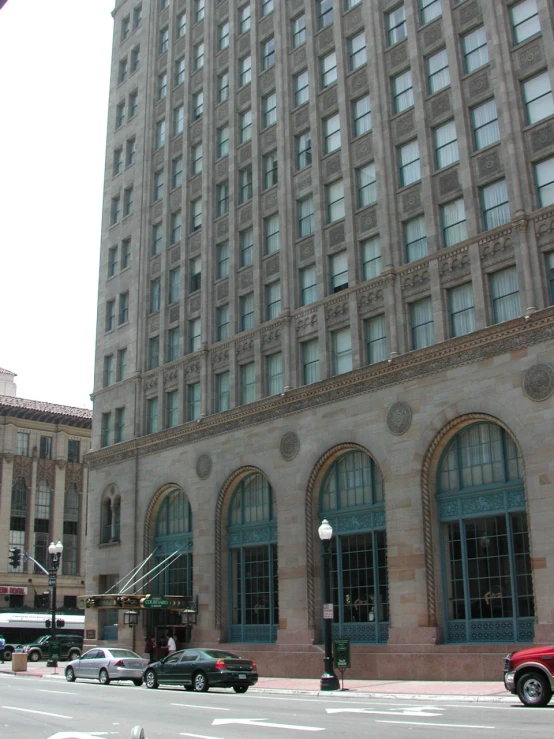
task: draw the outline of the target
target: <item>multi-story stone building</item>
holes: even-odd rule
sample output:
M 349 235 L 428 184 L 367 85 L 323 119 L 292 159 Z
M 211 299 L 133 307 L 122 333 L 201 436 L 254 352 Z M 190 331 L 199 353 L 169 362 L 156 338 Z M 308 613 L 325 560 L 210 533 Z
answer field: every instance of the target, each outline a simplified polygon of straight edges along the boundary
M 24 559 L 25 552 L 48 570 L 52 564 L 48 548 L 51 541 L 61 541 L 64 547 L 57 579 L 57 606 L 60 611 L 79 608 L 79 598 L 85 591 L 85 534 L 87 475 L 84 459 L 90 448 L 92 413 L 88 410 L 16 397 L 15 373 L 0 369 L 0 381 L 6 394 L 0 394 L 0 539 L 3 543 L 0 552 L 0 609 L 44 609 L 51 606 L 47 575 L 30 560 Z M 9 560 L 10 550 L 20 548 L 21 561 L 18 567 L 12 567 Z
M 553 453 L 554 323 L 552 268 L 554 264 L 554 6 L 547 0 L 117 0 L 115 12 L 99 297 L 88 544 L 88 593 L 116 592 L 144 559 L 161 566 L 126 592 L 198 596 L 199 612 L 192 643 L 229 643 L 256 658 L 263 672 L 314 675 L 321 669 L 321 572 L 318 524 L 325 517 L 333 524 L 333 632 L 353 640 L 353 675 L 389 677 L 459 676 L 461 651 L 465 674 L 497 678 L 507 644 L 554 639 Z M 118 613 L 90 610 L 86 619 L 98 638 L 113 637 Z M 173 612 L 143 613 L 142 630 L 174 624 Z

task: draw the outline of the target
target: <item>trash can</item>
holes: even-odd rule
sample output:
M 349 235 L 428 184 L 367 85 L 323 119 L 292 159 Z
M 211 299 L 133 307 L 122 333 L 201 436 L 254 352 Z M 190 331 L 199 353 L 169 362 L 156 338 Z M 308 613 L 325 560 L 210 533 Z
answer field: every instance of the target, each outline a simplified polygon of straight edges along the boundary
M 12 655 L 12 672 L 20 672 L 27 671 L 27 653 L 23 652 L 21 648 L 16 648 Z

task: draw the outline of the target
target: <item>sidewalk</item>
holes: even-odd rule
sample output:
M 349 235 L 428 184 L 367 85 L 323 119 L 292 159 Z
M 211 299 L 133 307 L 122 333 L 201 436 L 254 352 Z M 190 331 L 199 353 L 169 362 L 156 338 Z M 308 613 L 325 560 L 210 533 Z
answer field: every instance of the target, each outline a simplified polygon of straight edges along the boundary
M 414 700 L 437 701 L 451 700 L 473 702 L 517 702 L 517 697 L 511 695 L 506 691 L 502 682 L 438 681 L 356 680 L 344 680 L 344 690 L 324 692 L 320 691 L 319 678 L 304 679 L 269 677 L 260 677 L 256 687 L 251 688 L 251 692 L 290 694 L 322 695 L 331 698 L 405 698 Z M 64 662 L 56 668 L 46 667 L 44 663 L 28 664 L 27 672 L 11 673 L 11 663 L 0 664 L 0 673 L 23 677 L 64 679 Z

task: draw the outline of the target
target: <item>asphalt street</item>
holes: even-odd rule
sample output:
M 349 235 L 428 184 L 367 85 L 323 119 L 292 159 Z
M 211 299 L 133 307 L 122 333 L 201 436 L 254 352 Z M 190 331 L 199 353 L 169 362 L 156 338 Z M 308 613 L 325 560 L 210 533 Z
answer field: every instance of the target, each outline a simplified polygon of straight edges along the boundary
M 256 739 L 263 733 L 267 739 L 316 735 L 332 737 L 403 739 L 408 736 L 415 739 L 442 738 L 447 731 L 453 737 L 492 738 L 495 732 L 505 739 L 520 739 L 527 736 L 537 739 L 553 737 L 554 706 L 541 709 L 524 708 L 516 698 L 513 703 L 491 704 L 444 702 L 425 702 L 406 699 L 373 699 L 350 697 L 339 693 L 326 696 L 289 695 L 249 692 L 240 696 L 228 690 L 214 690 L 201 694 L 187 692 L 181 688 L 163 688 L 152 690 L 125 683 L 104 686 L 92 681 L 80 681 L 71 684 L 59 679 L 49 678 L 37 679 L 0 675 L 0 738 L 5 739 L 48 739 L 58 733 L 75 730 L 118 739 L 129 739 L 133 726 L 143 726 L 146 739 L 176 739 L 183 737 L 202 739 Z

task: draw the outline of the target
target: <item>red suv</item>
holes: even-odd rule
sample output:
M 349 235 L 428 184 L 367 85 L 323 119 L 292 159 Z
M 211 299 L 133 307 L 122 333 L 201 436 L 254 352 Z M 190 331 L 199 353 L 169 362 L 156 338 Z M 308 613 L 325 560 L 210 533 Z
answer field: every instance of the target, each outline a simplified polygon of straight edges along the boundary
M 504 683 L 507 690 L 518 695 L 521 701 L 527 706 L 542 707 L 548 704 L 554 692 L 554 646 L 543 646 L 530 648 L 514 652 L 506 656 L 504 666 Z

